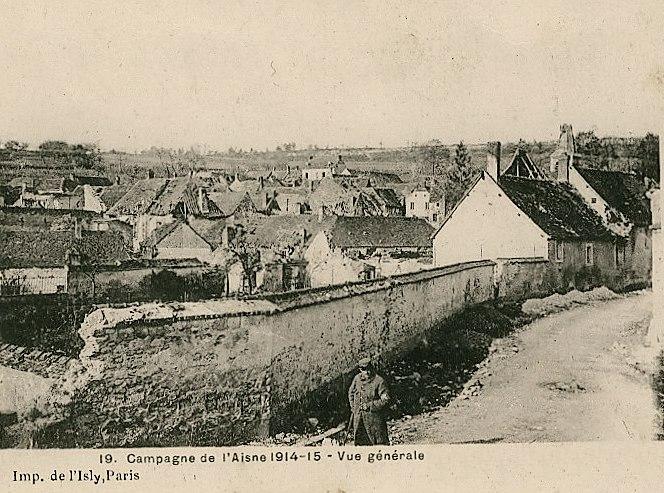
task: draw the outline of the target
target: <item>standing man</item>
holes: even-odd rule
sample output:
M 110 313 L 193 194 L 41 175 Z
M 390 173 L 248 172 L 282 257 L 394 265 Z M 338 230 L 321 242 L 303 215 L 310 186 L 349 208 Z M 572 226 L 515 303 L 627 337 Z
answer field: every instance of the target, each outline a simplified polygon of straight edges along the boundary
M 352 381 L 348 395 L 351 411 L 351 417 L 349 423 L 349 433 L 353 435 L 354 445 L 389 445 L 389 441 L 385 413 L 390 402 L 389 390 L 383 378 L 375 373 L 369 358 L 364 358 L 358 362 L 359 372 Z

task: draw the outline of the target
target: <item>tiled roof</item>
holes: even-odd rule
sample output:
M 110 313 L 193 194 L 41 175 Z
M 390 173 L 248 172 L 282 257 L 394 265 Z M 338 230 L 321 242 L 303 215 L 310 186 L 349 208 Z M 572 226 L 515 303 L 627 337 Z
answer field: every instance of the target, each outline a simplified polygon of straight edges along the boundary
M 259 191 L 261 187 L 260 180 L 249 179 L 251 180 L 237 180 L 233 182 L 229 185 L 229 189 L 234 192 L 242 192 L 255 193 Z
M 375 171 L 362 171 L 358 170 L 356 173 L 362 177 L 369 178 L 374 180 L 376 186 L 383 186 L 390 183 L 404 183 L 400 175 L 396 173 L 385 172 Z
M 111 208 L 131 189 L 132 185 L 126 184 L 121 184 L 109 186 L 104 188 L 100 195 L 101 200 L 105 205 L 107 209 Z
M 324 229 L 329 229 L 334 222 L 334 218 L 326 218 L 321 221 L 319 221 L 317 216 L 307 215 L 277 215 L 273 216 L 255 217 L 243 222 L 248 234 L 248 240 L 259 247 L 266 248 L 275 247 L 278 249 L 290 246 L 296 246 L 302 244 L 302 232 L 305 231 L 305 242 L 311 239 L 315 234 Z
M 227 217 L 235 213 L 242 203 L 242 202 L 247 200 L 253 204 L 249 195 L 245 192 L 236 192 L 230 191 L 228 192 L 213 192 L 208 194 L 209 200 L 215 204 L 222 216 Z
M 52 209 L 20 207 L 5 207 L 0 209 L 0 230 L 11 229 L 19 230 L 40 229 L 46 230 L 50 229 L 57 230 L 72 229 L 76 218 L 86 222 L 100 220 L 102 216 L 96 212 L 77 209 Z
M 89 185 L 95 187 L 106 187 L 112 185 L 111 181 L 108 177 L 99 175 L 74 175 L 74 180 L 80 185 Z
M 375 188 L 376 193 L 382 198 L 389 207 L 396 208 L 400 208 L 402 205 L 401 199 L 395 190 L 391 188 Z
M 539 180 L 503 175 L 499 181 L 500 186 L 511 200 L 534 222 L 546 233 L 555 239 L 587 240 L 596 239 L 610 239 L 614 236 L 604 225 L 600 216 L 588 206 L 572 185 L 548 180 Z
M 65 266 L 67 252 L 78 253 L 83 264 L 110 264 L 130 258 L 122 236 L 118 233 L 108 231 L 102 232 L 92 232 L 84 231 L 81 238 L 77 239 L 72 231 L 58 231 L 33 230 L 29 231 L 3 231 L 0 235 L 0 268 L 58 267 Z
M 81 239 L 74 239 L 74 248 L 81 254 L 81 264 L 113 264 L 119 261 L 129 260 L 130 256 L 122 235 L 118 232 L 106 231 L 99 232 L 83 231 Z
M 577 171 L 608 204 L 632 221 L 635 225 L 644 226 L 651 224 L 652 217 L 649 200 L 645 197 L 646 189 L 645 184 L 634 175 L 621 172 L 576 167 Z
M 143 242 L 142 247 L 152 248 L 157 246 L 169 237 L 172 248 L 175 244 L 183 248 L 194 248 L 211 247 L 208 241 L 188 223 L 180 220 L 177 220 L 170 223 L 165 224 L 158 228 Z
M 423 219 L 407 217 L 384 217 L 342 216 L 337 218 L 329 234 L 330 242 L 336 247 L 346 248 L 353 247 L 357 248 L 362 247 L 424 248 L 432 246 L 431 236 L 435 229 Z
M 222 241 L 222 233 L 226 224 L 225 219 L 190 218 L 188 221 L 191 227 L 211 245 L 215 247 L 220 245 Z
M 184 177 L 169 178 L 157 178 L 141 180 L 131 187 L 107 212 L 112 215 L 139 214 L 148 214 L 164 216 L 170 214 L 179 209 L 183 213 L 201 215 L 220 213 L 214 207 L 210 211 L 208 202 L 204 196 L 204 209 L 200 210 L 198 198 L 199 179 Z M 106 201 L 102 193 L 102 200 Z

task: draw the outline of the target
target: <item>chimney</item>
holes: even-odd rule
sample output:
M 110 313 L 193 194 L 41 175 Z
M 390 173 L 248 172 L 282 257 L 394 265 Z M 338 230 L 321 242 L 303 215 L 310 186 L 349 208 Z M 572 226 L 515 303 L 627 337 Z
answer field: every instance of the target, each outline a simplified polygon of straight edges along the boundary
M 198 206 L 199 212 L 203 212 L 204 210 L 204 197 L 203 188 L 199 186 L 198 191 Z
M 500 178 L 500 160 L 501 144 L 498 140 L 493 142 L 488 142 L 487 147 L 487 161 L 486 170 L 489 175 L 496 181 Z
M 562 124 L 560 127 L 560 135 L 557 148 L 550 158 L 550 171 L 556 173 L 556 178 L 558 182 L 565 182 L 569 181 L 569 169 L 572 165 L 575 151 L 575 142 L 571 124 Z
M 568 154 L 561 154 L 557 159 L 557 182 L 569 182 L 569 172 L 570 164 L 572 156 Z
M 81 239 L 82 237 L 82 227 L 80 219 L 78 217 L 74 217 L 74 235 L 76 239 Z

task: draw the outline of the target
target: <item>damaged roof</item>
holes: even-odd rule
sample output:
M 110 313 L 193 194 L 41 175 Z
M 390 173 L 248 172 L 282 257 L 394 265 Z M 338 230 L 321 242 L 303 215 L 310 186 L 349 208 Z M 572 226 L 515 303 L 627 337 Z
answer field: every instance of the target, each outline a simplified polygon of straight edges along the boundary
M 336 220 L 328 236 L 333 247 L 348 248 L 378 247 L 389 248 L 427 248 L 432 246 L 431 236 L 434 231 L 433 227 L 424 220 L 419 218 L 394 216 L 390 217 L 368 216 L 339 216 Z
M 546 179 L 546 175 L 542 171 L 532 160 L 525 150 L 521 148 L 517 148 L 509 165 L 505 170 L 501 171 L 501 174 L 537 179 Z
M 397 193 L 394 189 L 390 188 L 374 188 L 375 191 L 385 203 L 388 207 L 395 208 L 401 208 L 402 202 Z
M 137 181 L 108 211 L 109 214 L 128 215 L 146 214 L 152 203 L 161 193 L 166 186 L 168 180 L 164 178 L 150 178 Z
M 649 201 L 645 195 L 647 191 L 644 183 L 635 175 L 623 172 L 574 167 L 594 190 L 612 207 L 628 218 L 637 226 L 646 226 L 652 223 L 652 218 Z
M 334 221 L 334 217 L 327 217 L 319 220 L 317 216 L 309 215 L 276 215 L 263 217 L 257 216 L 247 220 L 243 224 L 247 232 L 247 236 L 249 241 L 259 247 L 266 248 L 274 247 L 280 249 L 306 244 L 318 231 L 329 229 Z
M 573 186 L 568 183 L 564 183 L 546 180 L 540 180 L 504 175 L 499 180 L 500 186 L 511 200 L 534 222 L 546 233 L 555 239 L 579 240 L 588 239 L 611 239 L 615 236 L 604 226 L 602 219 L 593 209 L 589 207 Z
M 136 183 L 109 208 L 108 213 L 112 215 L 130 215 L 149 214 L 161 216 L 171 214 L 177 210 L 183 213 L 198 215 L 211 215 L 220 214 L 219 210 L 207 200 L 207 194 L 202 195 L 203 203 L 199 204 L 198 190 L 200 182 L 197 178 L 183 177 L 174 178 L 153 178 L 141 180 Z M 102 192 L 102 201 L 110 203 L 122 192 L 121 188 L 115 189 L 115 185 Z

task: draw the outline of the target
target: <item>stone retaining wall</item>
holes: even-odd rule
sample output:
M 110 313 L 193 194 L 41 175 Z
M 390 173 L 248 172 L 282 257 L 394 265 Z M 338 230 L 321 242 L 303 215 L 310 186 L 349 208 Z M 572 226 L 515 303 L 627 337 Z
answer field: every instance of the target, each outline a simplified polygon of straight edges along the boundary
M 280 414 L 289 404 L 330 381 L 353 370 L 357 359 L 366 354 L 385 362 L 397 357 L 423 337 L 433 326 L 464 307 L 490 299 L 494 296 L 493 262 L 484 261 L 439 268 L 386 279 L 248 300 L 225 300 L 190 303 L 150 304 L 97 310 L 88 316 L 79 333 L 85 342 L 80 358 L 84 371 L 74 367 L 62 380 L 68 396 L 63 406 L 63 391 L 56 386 L 53 394 L 39 404 L 41 420 L 38 442 L 43 446 L 221 445 L 239 443 L 270 432 L 281 420 Z

